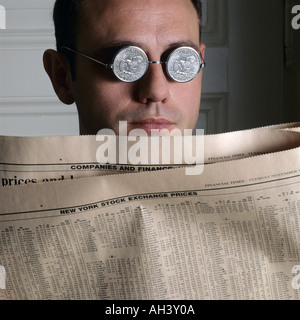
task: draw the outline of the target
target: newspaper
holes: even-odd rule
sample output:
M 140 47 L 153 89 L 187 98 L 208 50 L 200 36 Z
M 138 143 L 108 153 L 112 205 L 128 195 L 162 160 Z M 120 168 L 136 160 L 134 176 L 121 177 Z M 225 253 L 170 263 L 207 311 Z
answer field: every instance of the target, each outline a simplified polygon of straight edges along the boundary
M 142 159 L 137 163 L 133 163 L 127 159 L 121 163 L 117 161 L 98 161 L 96 157 L 97 152 L 106 142 L 95 136 L 28 137 L 0 136 L 0 187 L 14 186 L 42 182 L 60 181 L 88 176 L 117 174 L 124 173 L 151 172 L 175 168 L 179 166 L 191 164 L 198 164 L 228 161 L 288 149 L 299 146 L 299 134 L 290 132 L 283 132 L 283 130 L 296 130 L 298 123 L 284 125 L 212 135 L 193 137 L 191 148 L 194 152 L 186 157 L 181 157 L 177 163 L 175 154 L 183 155 L 185 146 L 180 146 L 179 150 L 174 150 L 174 146 L 178 145 L 175 137 L 170 137 L 169 143 L 170 147 L 166 149 L 162 141 L 164 137 L 159 137 L 158 149 L 158 159 L 154 162 L 150 160 L 153 153 L 153 147 L 151 150 L 151 139 L 142 141 L 148 146 L 148 161 Z M 171 156 L 166 160 L 161 158 L 164 149 Z M 134 146 L 135 142 L 127 142 L 127 153 Z M 121 141 L 117 141 L 116 149 L 117 159 L 119 159 L 119 145 Z M 200 151 L 197 155 L 195 150 Z
M 0 287 L 0 299 L 74 299 L 131 300 L 240 299 L 282 299 L 299 300 L 300 282 L 300 133 L 280 128 L 270 128 L 205 137 L 204 171 L 199 175 L 187 175 L 185 166 L 178 167 L 171 164 L 172 170 L 138 171 L 139 165 L 134 165 L 134 173 L 121 170 L 93 170 L 81 171 L 78 176 L 69 179 L 70 165 L 95 164 L 95 144 L 92 148 L 92 137 L 57 137 L 49 139 L 1 137 L 1 181 L 11 175 L 28 179 L 35 177 L 36 182 L 12 183 L 0 189 L 0 264 L 6 271 L 5 289 Z M 44 177 L 55 177 L 56 181 L 42 183 Z M 80 147 L 86 152 L 72 153 Z M 82 143 L 84 139 L 91 142 L 84 147 Z M 205 146 L 209 141 L 217 144 Z M 43 149 L 48 144 L 49 150 Z

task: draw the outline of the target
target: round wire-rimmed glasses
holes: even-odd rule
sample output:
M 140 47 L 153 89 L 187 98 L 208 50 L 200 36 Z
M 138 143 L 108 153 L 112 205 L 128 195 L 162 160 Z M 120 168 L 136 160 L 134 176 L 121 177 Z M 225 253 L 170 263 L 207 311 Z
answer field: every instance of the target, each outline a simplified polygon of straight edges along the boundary
M 170 53 L 166 61 L 150 61 L 144 51 L 140 48 L 136 46 L 127 46 L 119 50 L 114 57 L 111 64 L 107 64 L 75 50 L 65 46 L 63 48 L 86 58 L 106 67 L 112 70 L 115 76 L 120 80 L 124 82 L 135 82 L 144 76 L 147 71 L 150 64 L 163 65 L 168 76 L 174 81 L 183 83 L 191 81 L 199 74 L 200 70 L 206 66 L 205 62 L 194 48 L 186 46 L 178 47 Z

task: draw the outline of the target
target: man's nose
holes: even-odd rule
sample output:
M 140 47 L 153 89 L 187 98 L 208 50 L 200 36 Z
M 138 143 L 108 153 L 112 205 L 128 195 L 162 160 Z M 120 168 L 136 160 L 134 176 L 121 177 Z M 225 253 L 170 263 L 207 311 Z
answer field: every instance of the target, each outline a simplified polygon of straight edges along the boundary
M 140 102 L 144 104 L 151 102 L 155 102 L 155 103 L 159 102 L 166 103 L 170 95 L 169 88 L 171 84 L 170 82 L 166 77 L 163 68 L 161 64 L 150 64 L 148 69 L 146 73 L 138 82 L 138 97 Z

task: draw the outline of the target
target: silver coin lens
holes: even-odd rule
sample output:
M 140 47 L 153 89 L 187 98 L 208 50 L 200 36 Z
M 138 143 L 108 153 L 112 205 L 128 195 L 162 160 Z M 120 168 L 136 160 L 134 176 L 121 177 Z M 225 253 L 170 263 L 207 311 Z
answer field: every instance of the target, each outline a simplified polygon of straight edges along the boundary
M 186 82 L 190 81 L 195 78 L 198 74 L 200 70 L 201 66 L 201 58 L 198 52 L 192 48 L 188 47 L 180 47 L 171 53 L 167 61 L 167 72 L 170 77 L 175 81 L 180 82 Z
M 117 78 L 125 82 L 132 82 L 136 81 L 142 77 L 146 72 L 149 66 L 148 62 L 148 58 L 144 51 L 137 47 L 133 46 L 129 46 L 121 49 L 116 55 L 113 62 L 113 71 Z

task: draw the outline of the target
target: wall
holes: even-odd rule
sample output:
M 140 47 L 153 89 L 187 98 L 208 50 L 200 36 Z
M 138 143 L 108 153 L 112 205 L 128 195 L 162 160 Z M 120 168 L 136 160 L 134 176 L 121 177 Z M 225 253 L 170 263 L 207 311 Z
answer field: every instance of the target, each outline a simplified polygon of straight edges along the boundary
M 272 124 L 282 122 L 283 102 L 283 80 L 284 58 L 283 53 L 284 49 L 283 32 L 283 1 L 279 0 L 254 0 L 248 1 L 242 0 L 229 0 L 229 54 L 228 58 L 229 70 L 229 80 L 228 130 L 235 130 Z
M 75 106 L 66 106 L 60 103 L 53 90 L 48 77 L 43 69 L 42 56 L 45 49 L 55 47 L 52 17 L 51 17 L 54 0 L 0 0 L 0 4 L 6 8 L 6 30 L 0 30 L 0 134 L 5 135 L 69 135 L 78 134 L 78 120 Z

